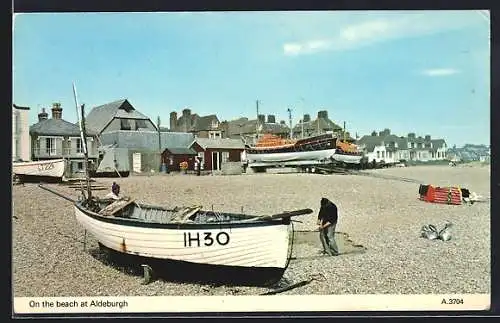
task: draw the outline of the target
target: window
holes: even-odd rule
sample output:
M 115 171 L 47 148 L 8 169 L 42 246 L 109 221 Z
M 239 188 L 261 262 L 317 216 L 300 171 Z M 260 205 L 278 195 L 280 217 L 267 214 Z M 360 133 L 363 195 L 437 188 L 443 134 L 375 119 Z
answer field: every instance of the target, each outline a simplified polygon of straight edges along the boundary
M 80 138 L 76 138 L 76 153 L 83 153 L 83 146 L 82 139 Z
M 380 158 L 380 151 L 377 151 L 377 158 Z
M 229 152 L 225 151 L 223 152 L 222 153 L 222 162 L 227 162 L 229 159 Z
M 209 138 L 213 139 L 217 138 L 221 138 L 221 132 L 219 131 L 210 131 L 209 134 Z
M 136 120 L 136 129 L 143 128 L 147 128 L 146 121 L 147 120 Z
M 124 130 L 131 130 L 130 121 L 131 120 L 125 119 L 120 119 L 121 123 L 121 128 L 119 129 Z
M 78 162 L 77 165 L 77 170 L 79 171 L 83 170 L 83 167 L 84 163 L 82 162 Z
M 385 158 L 385 151 L 382 151 L 382 158 Z
M 217 120 L 212 120 L 211 127 L 213 128 L 217 128 L 218 126 L 219 125 Z
M 56 155 L 56 143 L 55 138 L 46 138 L 46 153 L 49 155 Z

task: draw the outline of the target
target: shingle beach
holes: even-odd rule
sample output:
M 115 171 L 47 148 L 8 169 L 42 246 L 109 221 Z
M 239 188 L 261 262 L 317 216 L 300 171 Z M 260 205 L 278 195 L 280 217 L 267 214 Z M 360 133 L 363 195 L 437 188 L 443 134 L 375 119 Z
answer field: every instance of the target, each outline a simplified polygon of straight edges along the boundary
M 315 280 L 305 286 L 287 291 L 282 294 L 435 294 L 490 293 L 490 202 L 456 206 L 428 203 L 418 200 L 418 184 L 414 183 L 360 175 L 329 175 L 289 173 L 285 174 L 248 174 L 225 176 L 164 175 L 136 176 L 115 179 L 99 178 L 95 182 L 110 187 L 113 181 L 120 183 L 122 193 L 147 203 L 169 206 L 198 204 L 221 211 L 239 212 L 243 206 L 244 213 L 263 214 L 278 213 L 284 210 L 311 208 L 315 213 L 297 218 L 303 223 L 295 223 L 295 231 L 315 231 L 320 197 L 326 197 L 337 203 L 339 210 L 339 222 L 335 231 L 347 233 L 354 243 L 365 246 L 365 252 L 345 254 L 337 257 L 316 257 L 321 247 L 320 242 L 310 244 L 294 243 L 295 258 L 291 260 L 283 279 L 291 283 L 310 278 L 313 274 L 321 274 L 326 280 Z M 263 287 L 219 286 L 170 282 L 160 279 L 146 285 L 141 284 L 143 278 L 107 264 L 96 257 L 97 243 L 91 236 L 87 236 L 86 251 L 83 247 L 84 230 L 76 221 L 71 203 L 39 188 L 36 184 L 13 185 L 12 250 L 14 296 L 142 296 L 165 295 L 257 295 L 270 289 Z M 421 166 L 375 170 L 370 173 L 410 178 L 434 185 L 456 185 L 467 188 L 486 198 L 490 197 L 490 167 L 477 165 L 473 167 Z M 446 221 L 453 222 L 451 241 L 429 240 L 419 237 L 422 225 L 433 224 L 440 229 Z M 76 198 L 77 192 L 73 189 L 57 184 L 49 185 Z M 96 195 L 104 195 L 108 191 L 97 191 Z

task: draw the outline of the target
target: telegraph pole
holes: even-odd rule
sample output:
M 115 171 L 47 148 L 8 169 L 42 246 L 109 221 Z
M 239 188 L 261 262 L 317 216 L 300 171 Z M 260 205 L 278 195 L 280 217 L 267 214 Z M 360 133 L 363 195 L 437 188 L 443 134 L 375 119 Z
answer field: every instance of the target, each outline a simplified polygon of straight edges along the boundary
M 291 115 L 292 109 L 289 107 L 287 110 L 289 114 L 289 118 L 290 132 L 290 139 L 294 138 L 293 137 L 292 121 L 292 113 Z
M 302 103 L 302 114 L 303 116 L 301 122 L 301 137 L 303 140 L 304 136 L 304 98 L 301 97 L 300 99 Z

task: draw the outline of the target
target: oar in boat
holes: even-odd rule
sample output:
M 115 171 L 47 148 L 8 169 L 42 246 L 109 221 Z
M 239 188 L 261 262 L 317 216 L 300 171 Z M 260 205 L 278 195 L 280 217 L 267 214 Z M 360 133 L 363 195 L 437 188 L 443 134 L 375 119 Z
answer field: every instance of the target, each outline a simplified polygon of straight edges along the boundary
M 313 213 L 313 209 L 305 208 L 307 209 L 302 209 L 291 211 L 286 211 L 281 213 L 269 215 L 260 216 L 256 216 L 252 218 L 244 220 L 242 221 L 245 222 L 260 221 L 265 220 L 269 220 L 283 218 L 290 218 L 296 216 L 304 215 Z

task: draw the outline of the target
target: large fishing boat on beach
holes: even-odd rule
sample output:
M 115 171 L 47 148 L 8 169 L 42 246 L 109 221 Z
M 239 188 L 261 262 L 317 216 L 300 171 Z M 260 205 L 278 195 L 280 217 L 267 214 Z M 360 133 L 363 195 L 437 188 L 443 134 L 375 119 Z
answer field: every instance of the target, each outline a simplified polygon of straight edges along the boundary
M 358 151 L 357 146 L 334 136 L 333 134 L 324 134 L 302 139 L 283 139 L 274 135 L 266 134 L 253 147 L 246 145 L 246 158 L 250 167 L 254 164 L 261 166 L 270 165 L 278 163 L 298 164 L 312 164 L 321 162 L 325 163 L 334 162 L 345 164 L 359 164 L 363 156 L 362 152 Z

